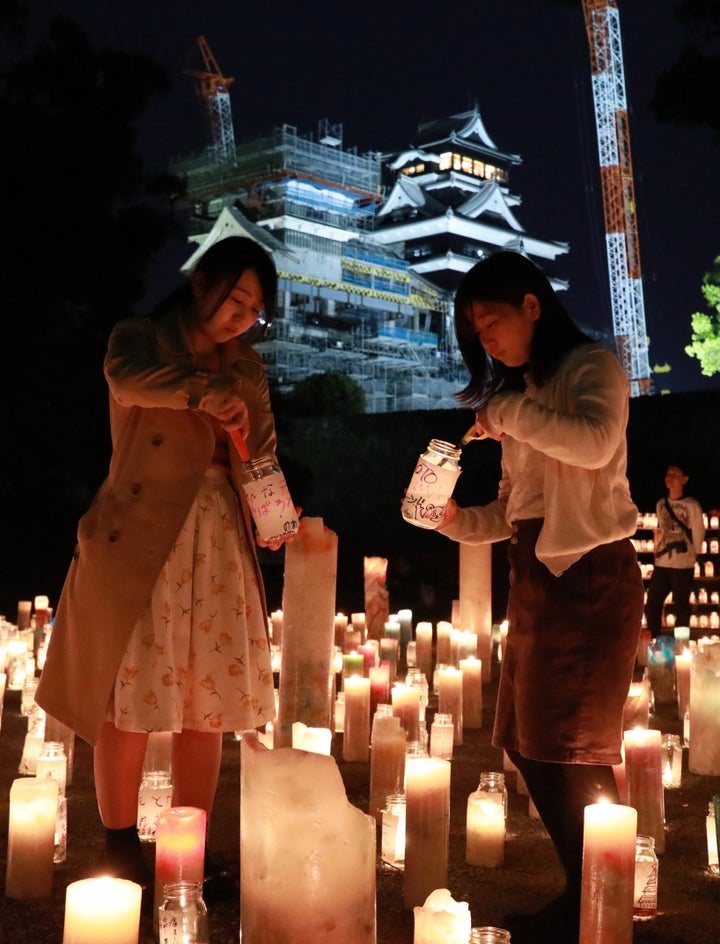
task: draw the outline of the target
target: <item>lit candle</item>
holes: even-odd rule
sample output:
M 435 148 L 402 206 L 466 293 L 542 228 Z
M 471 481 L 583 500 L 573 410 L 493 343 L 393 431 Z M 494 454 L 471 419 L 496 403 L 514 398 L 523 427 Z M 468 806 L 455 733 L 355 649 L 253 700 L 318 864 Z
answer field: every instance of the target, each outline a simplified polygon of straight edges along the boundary
M 591 944 L 631 944 L 633 936 L 633 913 L 635 866 L 635 841 L 638 823 L 636 810 L 631 807 L 602 802 L 585 806 L 579 940 Z
M 283 631 L 283 613 L 282 609 L 271 611 L 270 615 L 271 631 L 273 644 L 279 647 L 282 647 Z
M 7 864 L 5 893 L 7 897 L 17 899 L 48 897 L 52 894 L 54 841 L 58 801 L 58 782 L 51 779 L 21 778 L 13 781 L 10 789 Z
M 370 644 L 376 640 L 371 640 L 358 646 L 358 653 L 362 656 L 363 662 L 363 674 L 369 676 L 370 669 L 377 665 L 378 651 L 378 647 Z
M 307 726 L 301 722 L 294 722 L 292 732 L 292 747 L 295 749 L 309 751 L 321 754 L 330 755 L 331 751 L 332 733 L 330 729 L 322 728 L 312 728 Z
M 462 673 L 462 703 L 463 727 L 469 729 L 482 729 L 483 717 L 482 674 L 482 661 L 473 656 L 460 660 L 459 667 Z
M 203 883 L 207 817 L 205 810 L 193 807 L 172 807 L 161 813 L 158 819 L 156 838 L 154 904 L 156 915 L 158 906 L 162 903 L 165 884 L 183 881 Z
M 18 601 L 17 624 L 18 631 L 26 629 L 30 626 L 32 607 L 32 601 L 28 600 Z
M 304 518 L 300 520 L 299 531 L 285 549 L 285 568 L 283 598 L 283 640 L 279 690 L 278 717 L 274 725 L 274 746 L 292 746 L 292 724 L 298 720 L 311 727 L 330 728 L 332 710 L 330 681 L 334 668 L 334 626 L 338 539 L 336 534 L 324 526 L 322 518 Z
M 348 761 L 357 761 L 364 762 L 369 759 L 370 725 L 370 679 L 362 676 L 353 675 L 345 678 L 345 704 L 343 746 L 343 760 Z
M 500 623 L 500 638 L 498 644 L 498 648 L 497 652 L 498 656 L 498 661 L 502 661 L 504 651 L 506 646 L 506 642 L 509 629 L 509 623 L 507 618 Z
M 475 654 L 483 661 L 483 680 L 489 683 L 491 676 L 492 646 L 492 614 L 491 610 L 492 596 L 492 544 L 481 544 L 477 545 L 459 544 L 459 572 L 460 626 L 477 635 L 477 649 Z
M 460 661 L 471 656 L 477 656 L 478 637 L 472 631 L 467 630 L 463 631 L 457 631 L 457 661 L 454 663 L 458 666 Z
M 361 643 L 365 641 L 366 635 L 366 616 L 365 612 L 356 612 L 351 614 L 351 623 L 353 631 L 359 633 Z
M 659 635 L 650 645 L 648 649 L 648 662 L 647 671 L 656 704 L 671 704 L 675 702 L 674 681 L 675 639 L 671 636 L 665 636 Z
M 408 756 L 406 763 L 406 795 L 407 799 L 405 867 L 403 885 L 403 898 L 406 909 L 422 905 L 433 890 L 447 886 L 450 800 L 450 784 L 451 762 L 437 758 Z
M 468 902 L 455 902 L 448 889 L 435 889 L 426 899 L 423 906 L 414 906 L 414 931 L 413 944 L 467 944 L 470 938 L 471 926 L 471 917 Z
M 338 646 L 342 650 L 345 633 L 346 633 L 348 624 L 348 617 L 343 614 L 336 614 L 334 618 L 334 635 L 335 645 Z
M 648 681 L 634 682 L 630 684 L 623 711 L 623 731 L 637 727 L 647 727 L 649 720 L 649 705 L 650 689 Z
M 505 812 L 502 794 L 475 791 L 468 797 L 466 821 L 466 861 L 472 865 L 494 868 L 502 865 L 504 860 L 505 832 Z
M 399 638 L 383 637 L 380 641 L 380 645 L 379 656 L 381 664 L 387 662 L 389 671 L 389 684 L 393 684 L 396 677 L 399 647 Z
M 369 812 L 380 824 L 382 820 L 382 812 L 388 796 L 399 792 L 403 789 L 407 736 L 398 717 L 391 715 L 375 715 L 373 722 L 373 729 L 370 750 L 370 773 Z
M 323 942 L 327 944 L 371 944 L 376 938 L 376 821 L 349 803 L 337 763 L 332 757 L 286 749 L 265 751 L 252 732 L 241 738 L 240 798 L 241 937 L 246 942 Z
M 364 599 L 367 633 L 368 637 L 377 640 L 382 636 L 384 625 L 389 615 L 388 591 L 386 581 L 388 560 L 383 557 L 364 557 Z
M 73 882 L 67 886 L 64 922 L 63 944 L 137 944 L 139 937 L 139 926 L 142 888 L 139 884 L 126 880 L 104 876 Z
M 383 634 L 385 638 L 400 639 L 401 625 L 395 616 L 394 618 L 390 618 L 385 624 Z
M 720 643 L 707 641 L 693 658 L 691 668 L 691 678 L 689 708 L 691 735 L 689 751 L 689 770 L 693 773 L 720 777 Z
M 417 623 L 415 630 L 416 654 L 416 662 L 417 666 L 426 676 L 429 680 L 432 674 L 432 653 L 433 627 L 431 622 L 422 621 Z
M 364 675 L 365 660 L 364 655 L 356 650 L 343 653 L 342 660 L 342 667 L 343 688 L 346 678 L 353 676 L 360 676 Z
M 420 737 L 420 703 L 421 691 L 418 687 L 406 685 L 397 681 L 392 689 L 391 695 L 393 710 L 393 714 L 399 718 L 402 726 L 407 733 L 408 741 L 418 741 Z
M 413 633 L 412 624 L 413 614 L 411 609 L 399 609 L 396 615 L 397 621 L 400 625 L 400 657 L 404 660 L 408 643 L 412 639 Z
M 639 834 L 651 836 L 655 839 L 655 849 L 660 854 L 665 850 L 664 799 L 662 776 L 661 731 L 654 729 L 635 728 L 624 732 L 625 756 L 625 765 L 628 799 L 628 804 L 637 810 L 637 826 Z
M 682 748 L 679 735 L 667 734 L 663 734 L 661 742 L 662 756 L 662 778 L 663 786 L 667 789 L 671 789 L 680 787 L 682 774 Z
M 378 704 L 384 704 L 389 702 L 390 694 L 390 670 L 389 663 L 386 661 L 369 669 L 370 689 L 370 711 L 371 717 L 374 717 Z
M 436 628 L 437 641 L 436 644 L 436 664 L 450 664 L 451 660 L 451 638 L 453 627 L 452 623 L 448 621 L 438 621 Z
M 454 743 L 460 746 L 463 742 L 463 675 L 460 669 L 449 666 L 438 672 L 438 711 L 445 714 L 451 714 L 453 718 L 454 730 Z

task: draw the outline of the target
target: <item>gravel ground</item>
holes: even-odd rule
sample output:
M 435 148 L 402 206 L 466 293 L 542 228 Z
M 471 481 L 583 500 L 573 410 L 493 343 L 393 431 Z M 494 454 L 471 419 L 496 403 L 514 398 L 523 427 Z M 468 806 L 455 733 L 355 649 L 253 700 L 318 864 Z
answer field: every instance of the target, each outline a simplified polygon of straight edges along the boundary
M 560 868 L 541 822 L 528 816 L 528 798 L 514 790 L 513 774 L 508 775 L 509 809 L 505 864 L 497 870 L 468 866 L 464 860 L 464 824 L 467 795 L 477 787 L 481 770 L 502 770 L 502 754 L 488 744 L 499 668 L 495 665 L 493 681 L 484 689 L 485 714 L 483 730 L 466 732 L 463 745 L 456 747 L 452 765 L 449 888 L 455 899 L 469 902 L 473 925 L 502 925 L 507 911 L 536 910 L 560 891 L 562 884 Z M 720 790 L 720 778 L 688 774 L 686 751 L 682 787 L 666 792 L 667 849 L 660 861 L 658 917 L 634 925 L 634 944 L 717 944 L 720 939 L 720 877 L 710 875 L 707 866 L 705 815 L 708 801 Z M 52 898 L 19 901 L 0 897 L 0 944 L 62 944 L 65 890 L 70 882 L 89 876 L 102 848 L 102 830 L 94 800 L 91 748 L 77 740 L 73 783 L 68 789 L 68 858 L 56 868 Z M 230 734 L 225 737 L 219 789 L 210 828 L 211 849 L 236 869 L 239 845 L 239 744 Z M 9 787 L 17 775 L 27 725 L 20 713 L 20 693 L 6 693 L 0 743 L 0 863 L 5 874 Z M 377 869 L 377 944 L 413 944 L 413 914 L 402 906 L 402 874 Z M 225 901 L 208 901 L 212 944 L 237 944 L 239 936 L 239 897 L 233 894 Z M 336 737 L 333 748 L 351 803 L 367 811 L 369 765 L 341 761 L 341 741 Z M 670 710 L 651 719 L 651 726 L 680 734 L 680 723 Z M 142 914 L 140 944 L 154 942 L 151 918 Z M 152 866 L 153 846 L 145 847 L 148 864 Z

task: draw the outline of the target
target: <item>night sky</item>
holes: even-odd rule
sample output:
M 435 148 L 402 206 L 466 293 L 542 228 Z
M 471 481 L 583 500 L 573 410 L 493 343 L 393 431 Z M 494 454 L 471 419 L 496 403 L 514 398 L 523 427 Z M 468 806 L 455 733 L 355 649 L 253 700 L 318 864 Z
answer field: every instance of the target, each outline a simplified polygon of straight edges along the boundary
M 578 322 L 612 330 L 588 49 L 580 1 L 572 11 L 543 0 L 482 0 L 448 9 L 441 3 L 368 0 L 354 4 L 317 0 L 305 4 L 248 0 L 134 0 L 111 4 L 94 0 L 33 0 L 31 7 L 38 36 L 46 14 L 62 13 L 76 20 L 95 43 L 145 52 L 164 64 L 174 85 L 170 96 L 155 103 L 143 127 L 142 148 L 150 167 L 165 168 L 171 158 L 205 146 L 203 118 L 194 81 L 182 69 L 202 67 L 195 39 L 204 33 L 223 73 L 236 79 L 230 93 L 237 142 L 266 133 L 283 124 L 295 125 L 299 133 L 316 132 L 320 119 L 344 125 L 344 147 L 389 152 L 412 145 L 418 123 L 462 111 L 477 102 L 488 133 L 499 149 L 520 155 L 524 163 L 511 174 L 510 189 L 524 198 L 515 214 L 530 235 L 570 243 L 570 252 L 559 260 L 555 273 L 572 284 L 564 301 Z M 677 0 L 621 0 L 620 9 L 651 367 L 670 363 L 672 371 L 655 379 L 656 388 L 674 391 L 720 389 L 720 375 L 703 379 L 698 362 L 682 352 L 690 337 L 690 314 L 706 308 L 699 285 L 720 250 L 720 144 L 709 131 L 659 124 L 648 108 L 658 73 L 671 64 L 682 42 L 682 29 L 671 13 Z

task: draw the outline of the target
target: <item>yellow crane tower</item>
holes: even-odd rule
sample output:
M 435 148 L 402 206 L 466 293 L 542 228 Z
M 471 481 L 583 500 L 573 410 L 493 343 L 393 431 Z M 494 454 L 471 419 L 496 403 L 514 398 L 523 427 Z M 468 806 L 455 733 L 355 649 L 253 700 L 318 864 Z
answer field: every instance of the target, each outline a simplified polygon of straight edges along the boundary
M 644 303 L 625 82 L 619 13 L 617 0 L 582 0 L 585 23 L 590 49 L 592 83 L 603 200 L 606 246 L 614 333 L 618 355 L 631 385 L 631 395 L 636 396 L 652 392 Z

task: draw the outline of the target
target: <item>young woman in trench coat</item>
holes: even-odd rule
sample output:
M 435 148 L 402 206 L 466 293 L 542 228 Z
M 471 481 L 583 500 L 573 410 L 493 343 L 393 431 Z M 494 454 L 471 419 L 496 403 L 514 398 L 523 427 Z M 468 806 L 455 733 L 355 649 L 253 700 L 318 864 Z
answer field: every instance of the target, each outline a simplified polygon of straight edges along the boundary
M 147 318 L 128 318 L 117 325 L 111 335 L 103 369 L 109 386 L 112 453 L 108 475 L 78 526 L 77 544 L 59 603 L 36 700 L 45 711 L 94 745 L 94 774 L 100 816 L 107 832 L 108 866 L 121 875 L 138 878 L 137 799 L 149 731 L 172 731 L 173 804 L 211 810 L 218 780 L 223 732 L 259 727 L 274 717 L 274 699 L 263 586 L 249 512 L 241 489 L 242 462 L 227 432 L 237 429 L 245 439 L 251 456 L 274 455 L 276 439 L 264 367 L 258 354 L 240 337 L 260 320 L 272 318 L 277 282 L 273 261 L 256 242 L 231 236 L 214 244 L 201 256 L 189 278 Z

